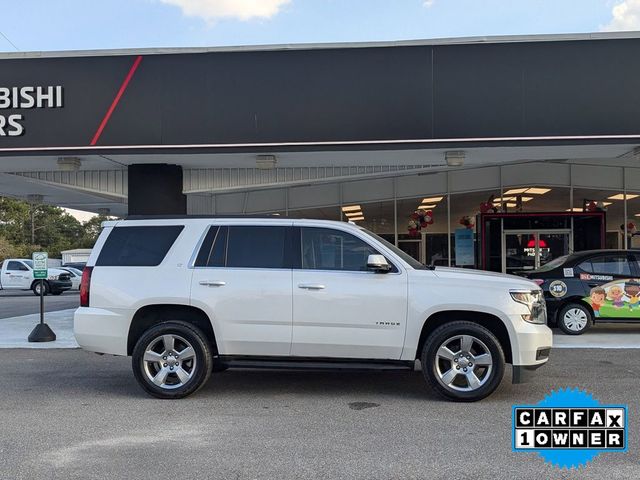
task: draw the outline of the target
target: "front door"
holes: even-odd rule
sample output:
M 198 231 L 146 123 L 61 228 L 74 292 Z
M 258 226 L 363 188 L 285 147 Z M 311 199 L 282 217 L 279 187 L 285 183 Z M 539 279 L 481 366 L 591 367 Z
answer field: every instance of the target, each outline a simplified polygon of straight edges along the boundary
M 561 256 L 569 254 L 572 250 L 571 230 L 505 230 L 503 234 L 502 267 L 503 273 L 516 273 L 520 271 L 535 270 L 552 260 Z
M 31 286 L 32 275 L 30 270 L 23 262 L 17 261 L 9 261 L 6 268 L 2 282 L 5 288 L 25 289 L 29 289 Z
M 223 225 L 211 227 L 195 260 L 191 294 L 192 305 L 205 309 L 212 320 L 220 355 L 285 356 L 290 355 L 292 327 L 292 271 L 289 258 L 291 247 L 288 242 L 291 235 L 291 229 L 288 225 L 276 226 L 244 226 Z
M 407 273 L 395 265 L 390 273 L 374 273 L 367 269 L 367 255 L 379 253 L 364 240 L 344 231 L 325 228 L 306 227 L 300 229 L 301 251 L 301 268 L 293 270 L 293 322 L 292 355 L 302 357 L 321 357 L 375 359 L 400 359 L 406 327 L 407 303 Z

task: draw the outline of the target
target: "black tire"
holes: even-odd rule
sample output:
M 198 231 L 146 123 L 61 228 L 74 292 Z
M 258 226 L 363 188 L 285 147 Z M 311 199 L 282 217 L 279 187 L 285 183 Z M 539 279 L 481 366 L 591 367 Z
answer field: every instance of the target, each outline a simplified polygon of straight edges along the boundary
M 421 361 L 423 376 L 430 387 L 443 397 L 449 400 L 461 402 L 472 402 L 480 400 L 494 392 L 501 382 L 504 374 L 505 360 L 504 352 L 498 340 L 493 333 L 484 327 L 475 323 L 467 321 L 455 321 L 439 327 L 430 334 L 423 347 L 421 354 Z M 438 350 L 444 345 L 452 346 L 459 342 L 459 349 L 463 352 L 462 336 L 473 338 L 469 355 L 460 356 L 460 352 L 454 352 L 456 359 L 446 360 L 438 356 Z M 491 366 L 473 365 L 468 358 L 474 361 L 476 357 L 484 353 L 490 353 Z M 473 387 L 468 379 L 471 374 L 463 373 L 463 368 L 468 368 L 479 382 L 481 386 Z M 453 374 L 453 383 L 446 386 L 445 381 L 446 374 L 450 369 Z
M 593 325 L 593 315 L 590 309 L 584 305 L 579 303 L 570 303 L 562 308 L 558 314 L 557 321 L 557 325 L 566 335 L 581 335 Z
M 180 321 L 168 321 L 153 326 L 146 331 L 139 339 L 134 348 L 132 356 L 132 365 L 134 376 L 142 388 L 152 396 L 163 399 L 176 399 L 183 398 L 196 392 L 206 383 L 211 374 L 213 362 L 211 348 L 205 334 L 198 328 L 186 322 Z M 193 348 L 193 356 L 188 360 L 180 359 L 176 356 L 175 361 L 180 360 L 174 370 L 168 365 L 175 359 L 172 355 L 166 363 L 157 363 L 144 360 L 145 354 L 156 342 L 163 342 L 156 349 L 167 351 L 163 336 L 178 336 L 174 340 L 173 356 L 184 350 L 182 343 L 186 343 Z M 160 386 L 154 383 L 150 377 L 154 373 L 159 374 L 162 369 L 166 372 L 164 386 Z M 177 370 L 189 373 L 190 378 L 182 383 Z M 160 353 L 159 362 L 167 358 Z M 167 368 L 171 368 L 172 372 L 168 372 Z M 171 381 L 179 386 L 171 385 Z
M 40 281 L 35 281 L 32 285 L 32 290 L 35 296 L 40 296 Z M 44 296 L 48 295 L 50 293 L 50 289 L 49 285 L 47 281 L 43 281 L 44 292 Z

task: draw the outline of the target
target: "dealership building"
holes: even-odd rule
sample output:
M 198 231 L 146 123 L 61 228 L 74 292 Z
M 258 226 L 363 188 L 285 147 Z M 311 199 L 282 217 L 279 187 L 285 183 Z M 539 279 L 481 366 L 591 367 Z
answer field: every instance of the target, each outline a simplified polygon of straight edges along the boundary
M 215 215 L 264 214 L 352 221 L 379 234 L 423 262 L 509 271 L 536 267 L 568 252 L 594 248 L 626 248 L 636 246 L 635 224 L 640 222 L 640 70 L 640 33 L 473 38 L 365 44 L 285 45 L 259 47 L 22 53 L 0 54 L 0 195 L 116 216 L 172 214 Z

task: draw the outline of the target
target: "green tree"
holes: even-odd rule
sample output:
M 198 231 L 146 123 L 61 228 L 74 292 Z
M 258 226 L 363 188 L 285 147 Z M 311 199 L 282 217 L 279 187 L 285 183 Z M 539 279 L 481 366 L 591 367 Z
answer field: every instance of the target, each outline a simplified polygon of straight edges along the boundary
M 60 258 L 60 251 L 77 248 L 92 248 L 101 230 L 100 223 L 109 218 L 104 216 L 96 216 L 83 224 L 61 208 L 53 206 L 40 204 L 32 204 L 22 201 L 4 197 L 0 197 L 0 237 L 5 238 L 4 251 L 13 251 L 15 256 L 30 256 L 33 251 L 42 250 L 49 252 L 50 258 Z

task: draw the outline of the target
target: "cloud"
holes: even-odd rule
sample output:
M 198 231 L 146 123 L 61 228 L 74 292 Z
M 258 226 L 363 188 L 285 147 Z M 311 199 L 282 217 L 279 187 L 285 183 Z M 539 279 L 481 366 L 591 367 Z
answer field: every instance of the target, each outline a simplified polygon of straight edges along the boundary
M 428 8 L 432 7 L 435 2 L 435 0 L 423 0 L 423 6 Z
M 270 18 L 277 14 L 282 7 L 292 1 L 290 0 L 159 0 L 163 3 L 179 7 L 185 16 L 198 17 L 210 22 L 226 18 L 233 18 L 245 21 L 255 18 Z
M 612 11 L 612 20 L 606 25 L 600 28 L 604 31 L 623 31 L 640 30 L 640 0 L 625 0 L 613 6 Z

